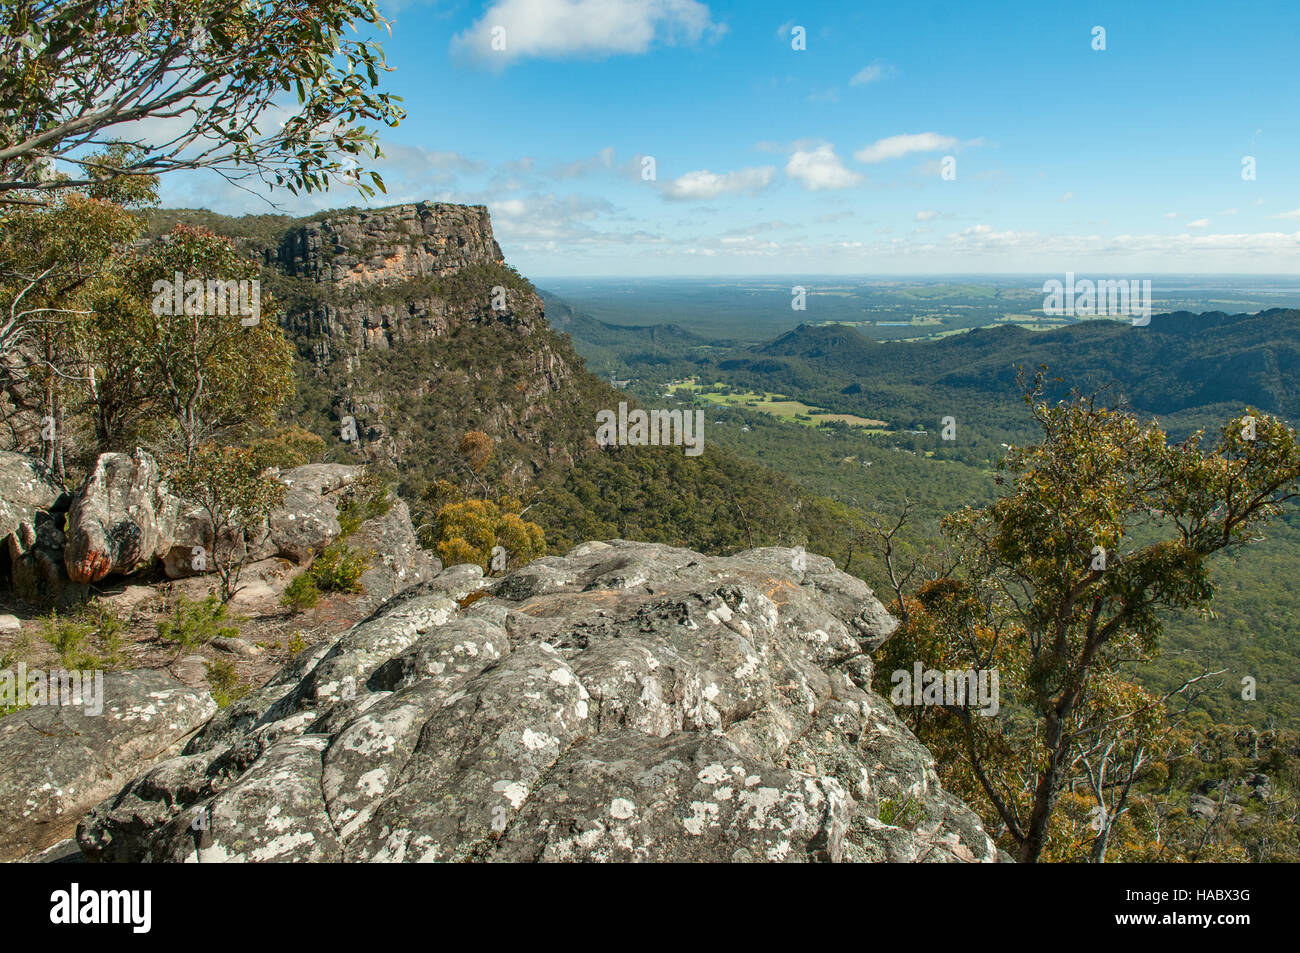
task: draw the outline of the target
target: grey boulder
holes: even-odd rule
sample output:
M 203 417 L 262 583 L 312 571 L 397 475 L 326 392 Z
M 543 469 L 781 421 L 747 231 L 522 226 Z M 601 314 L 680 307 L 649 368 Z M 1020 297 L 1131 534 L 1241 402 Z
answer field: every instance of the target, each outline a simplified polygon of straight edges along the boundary
M 77 829 L 87 859 L 106 861 L 996 861 L 999 854 L 974 813 L 941 788 L 931 756 L 869 685 L 870 651 L 897 627 L 866 585 L 823 558 L 770 548 L 718 559 L 667 546 L 617 541 L 582 544 L 564 557 L 545 557 L 498 579 L 484 579 L 477 567 L 455 566 L 398 595 L 332 642 L 307 650 L 258 691 L 225 709 L 191 740 L 182 756 L 161 763 L 94 808 Z
M 104 674 L 102 712 L 94 714 L 84 705 L 33 705 L 0 718 L 0 830 L 0 859 L 12 860 L 42 849 L 70 836 L 84 813 L 154 761 L 175 754 L 188 737 L 218 710 L 208 691 L 192 689 L 158 670 Z M 84 692 L 81 701 L 91 702 Z
M 32 522 L 37 511 L 52 509 L 65 490 L 51 471 L 39 460 L 23 454 L 0 450 L 0 539 L 16 530 L 21 522 Z
M 93 583 L 110 574 L 127 574 L 144 565 L 166 549 L 174 534 L 178 505 L 162 484 L 159 464 L 149 453 L 138 449 L 132 454 L 106 453 L 99 456 L 81 488 L 76 493 L 68 512 L 64 560 L 68 575 L 74 583 Z

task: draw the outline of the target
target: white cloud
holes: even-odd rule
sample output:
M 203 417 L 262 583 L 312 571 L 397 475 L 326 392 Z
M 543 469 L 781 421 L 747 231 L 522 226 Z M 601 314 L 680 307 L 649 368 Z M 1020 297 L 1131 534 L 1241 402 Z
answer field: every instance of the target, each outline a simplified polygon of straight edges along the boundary
M 1300 219 L 1300 208 L 1289 211 L 1280 213 L 1270 217 L 1280 219 Z
M 545 174 L 552 178 L 563 180 L 583 177 L 594 171 L 613 169 L 615 159 L 615 148 L 611 146 L 601 150 L 593 156 L 571 162 L 557 164 L 548 169 Z
M 1074 196 L 1073 191 L 1067 191 L 1060 197 L 1059 201 L 1064 202 L 1068 202 L 1072 200 Z
M 687 200 L 703 200 L 726 194 L 745 192 L 757 192 L 771 183 L 776 169 L 771 166 L 760 166 L 719 174 L 704 170 L 692 171 L 666 183 L 661 191 L 667 198 Z
M 1209 218 L 1202 218 L 1188 222 L 1186 227 L 1199 229 L 1208 227 L 1210 223 Z
M 829 143 L 824 143 L 809 151 L 803 150 L 794 151 L 784 170 L 788 176 L 801 182 L 806 189 L 813 191 L 848 188 L 862 181 L 861 175 L 846 168 Z
M 902 157 L 912 152 L 929 152 L 955 147 L 958 143 L 957 139 L 931 132 L 917 134 L 904 134 L 880 139 L 854 153 L 854 157 L 857 161 L 865 163 L 877 163 Z
M 916 212 L 914 217 L 915 221 L 920 222 L 929 221 L 937 218 L 939 213 L 935 210 L 921 210 Z
M 374 165 L 382 171 L 391 171 L 409 179 L 447 181 L 453 173 L 479 173 L 486 167 L 482 163 L 469 159 L 454 151 L 431 150 L 416 146 L 382 142 L 383 157 L 375 161 Z
M 893 75 L 893 68 L 887 64 L 875 63 L 863 68 L 849 80 L 851 86 L 863 85 L 879 81 Z
M 487 201 L 495 233 L 500 241 L 513 243 L 562 242 L 576 244 L 586 243 L 601 237 L 608 237 L 610 233 L 598 231 L 588 224 L 591 220 L 617 212 L 613 205 L 602 199 L 575 195 L 559 196 L 548 192 L 520 198 Z M 458 197 L 462 202 L 468 197 Z
M 726 31 L 725 25 L 714 23 L 709 7 L 697 0 L 497 0 L 474 25 L 453 38 L 452 48 L 490 65 L 502 66 L 521 58 L 603 57 L 612 55 L 645 53 L 654 43 L 696 43 L 706 36 L 715 37 Z
M 1178 218 L 1178 213 L 1175 211 L 1171 211 L 1164 214 L 1163 218 L 1172 220 Z

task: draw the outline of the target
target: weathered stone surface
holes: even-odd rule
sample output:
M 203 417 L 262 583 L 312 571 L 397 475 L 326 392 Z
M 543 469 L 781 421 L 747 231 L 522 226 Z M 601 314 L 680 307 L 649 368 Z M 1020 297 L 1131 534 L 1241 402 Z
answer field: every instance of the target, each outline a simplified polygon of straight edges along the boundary
M 335 505 L 313 490 L 291 487 L 286 491 L 282 504 L 271 512 L 269 519 L 270 535 L 276 554 L 292 559 L 303 566 L 339 536 L 341 531 Z
M 53 509 L 65 490 L 52 472 L 42 462 L 24 454 L 0 450 L 0 539 L 15 531 L 21 522 L 33 522 L 36 511 Z
M 544 558 L 503 578 L 483 580 L 477 567 L 455 566 L 397 596 L 335 641 L 307 650 L 263 688 L 228 707 L 191 740 L 182 756 L 160 764 L 87 814 L 77 836 L 90 860 L 515 860 L 994 861 L 998 854 L 973 812 L 941 789 L 929 754 L 869 687 L 866 648 L 881 644 L 897 625 L 864 585 L 815 555 L 796 571 L 794 550 L 764 548 L 721 559 L 660 545 L 616 541 L 581 545 L 563 558 Z M 205 831 L 192 829 L 195 813 L 210 819 Z
M 287 235 L 278 254 L 280 263 L 287 273 L 343 286 L 448 274 L 477 263 L 501 263 L 504 255 L 493 237 L 487 207 L 425 202 L 378 209 L 337 212 L 324 219 L 309 222 Z
M 279 481 L 293 489 L 308 491 L 319 496 L 333 493 L 354 483 L 362 475 L 363 467 L 343 464 L 320 463 L 318 464 L 307 464 L 285 470 L 279 474 Z
M 366 555 L 368 567 L 359 580 L 365 593 L 356 603 L 370 611 L 403 590 L 433 578 L 442 568 L 441 562 L 429 552 L 420 547 L 406 503 L 398 498 L 385 514 L 366 521 L 348 539 L 348 545 Z
M 218 708 L 207 692 L 190 688 L 160 671 L 138 671 L 103 675 L 103 713 L 93 715 L 82 707 L 45 705 L 27 707 L 0 719 L 0 848 L 0 859 L 12 860 L 51 845 L 71 835 L 81 815 L 156 759 L 172 754 L 196 728 L 211 718 Z
M 211 519 L 203 509 L 198 507 L 186 508 L 181 501 L 173 499 L 172 504 L 178 515 L 173 522 L 171 535 L 160 542 L 156 553 L 161 559 L 167 578 L 178 579 L 214 572 L 215 558 L 220 558 L 230 562 L 245 559 L 253 562 L 276 555 L 277 547 L 272 539 L 270 529 L 266 522 L 240 531 L 225 530 L 217 540 Z
M 83 601 L 90 593 L 87 585 L 73 582 L 69 577 L 64 562 L 65 534 L 59 526 L 66 514 L 37 511 L 32 522 L 23 521 L 6 539 L 10 581 L 14 595 L 23 602 L 42 607 L 62 608 Z
M 262 525 L 240 534 L 225 533 L 215 540 L 211 519 L 199 508 L 187 507 L 169 493 L 156 460 L 142 449 L 132 454 L 101 454 L 83 486 L 73 495 L 64 530 L 53 524 L 44 531 L 40 522 L 23 534 L 21 522 L 10 541 L 11 566 L 36 581 L 59 582 L 43 562 L 62 561 L 69 582 L 94 583 L 109 575 L 127 575 L 159 558 L 168 577 L 178 579 L 213 571 L 213 553 L 254 562 L 279 555 L 303 566 L 341 534 L 336 505 L 339 493 L 359 477 L 362 467 L 333 464 L 311 464 L 287 470 L 278 477 L 287 487 L 283 501 Z M 389 531 L 379 531 L 375 541 L 384 546 L 390 575 L 398 580 L 423 578 L 429 568 L 406 543 L 415 539 L 405 507 L 406 527 L 394 524 Z M 376 591 L 387 597 L 402 588 L 376 576 Z
M 165 550 L 165 544 L 172 540 L 177 520 L 178 503 L 161 484 L 161 472 L 157 460 L 139 448 L 133 454 L 107 453 L 99 456 L 82 487 L 78 490 L 68 511 L 64 559 L 69 577 L 75 582 L 93 583 L 108 575 L 129 573 Z

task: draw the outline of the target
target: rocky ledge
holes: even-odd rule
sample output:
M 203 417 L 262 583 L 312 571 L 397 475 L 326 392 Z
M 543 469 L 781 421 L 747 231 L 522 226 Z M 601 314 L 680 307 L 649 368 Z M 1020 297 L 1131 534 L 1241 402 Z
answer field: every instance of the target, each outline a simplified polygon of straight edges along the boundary
M 474 566 L 455 566 L 392 599 L 337 639 L 303 653 L 259 691 L 222 711 L 189 742 L 183 754 L 157 764 L 84 817 L 76 836 L 88 859 L 106 861 L 991 861 L 1002 859 L 974 813 L 939 786 L 932 757 L 870 688 L 871 654 L 897 626 L 864 583 L 837 570 L 828 559 L 765 548 L 719 559 L 656 544 L 591 542 L 492 580 Z

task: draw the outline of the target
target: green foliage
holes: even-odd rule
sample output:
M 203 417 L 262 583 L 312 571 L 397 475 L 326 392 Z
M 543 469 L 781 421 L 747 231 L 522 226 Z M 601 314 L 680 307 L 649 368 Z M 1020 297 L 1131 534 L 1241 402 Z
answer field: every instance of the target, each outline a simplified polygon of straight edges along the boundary
M 39 636 L 55 649 L 61 666 L 67 669 L 112 671 L 123 664 L 123 637 L 127 627 L 126 622 L 103 606 L 92 603 L 67 616 L 52 612 L 40 620 Z
M 286 6 L 223 0 L 143 0 L 85 3 L 72 0 L 13 0 L 0 6 L 0 146 L 4 151 L 0 191 L 23 193 L 27 199 L 76 184 L 107 187 L 124 177 L 190 168 L 216 168 L 233 181 L 251 176 L 293 192 L 326 189 L 332 179 L 347 177 L 364 196 L 384 187 L 377 173 L 357 167 L 357 159 L 379 156 L 377 134 L 365 125 L 372 120 L 395 126 L 403 115 L 395 97 L 379 91 L 380 75 L 387 70 L 380 45 L 373 40 L 352 38 L 356 31 L 387 24 L 372 0 L 295 0 Z M 86 155 L 87 146 L 129 136 L 129 161 L 107 162 Z M 48 155 L 76 167 L 76 175 L 61 182 L 42 179 L 35 160 Z M 150 119 L 174 124 L 164 143 L 140 130 Z M 270 128 L 258 129 L 272 105 L 286 111 Z
M 924 810 L 909 797 L 900 804 L 893 798 L 880 798 L 878 805 L 878 818 L 882 823 L 894 826 L 910 828 L 924 818 Z
M 94 354 L 101 347 L 121 358 L 117 340 L 98 341 L 100 318 L 96 310 L 115 299 L 126 275 L 126 249 L 142 232 L 142 219 L 95 188 L 62 191 L 43 206 L 0 207 L 0 307 L 6 318 L 0 333 L 0 358 L 7 368 L 6 402 L 34 415 L 56 420 L 52 440 L 44 434 L 17 434 L 23 443 L 41 443 L 44 460 L 62 474 L 65 452 L 71 449 L 69 435 L 77 429 L 79 413 L 89 400 L 96 436 L 104 424 L 119 426 L 118 415 L 131 417 L 132 382 L 102 381 L 88 374 L 98 365 Z
M 919 660 L 928 667 L 1001 672 L 1002 718 L 981 718 L 948 704 L 912 725 L 942 761 L 970 765 L 976 782 L 956 785 L 1003 827 L 1021 860 L 1067 859 L 1078 837 L 1056 807 L 1066 791 L 1075 791 L 1086 772 L 1107 778 L 1110 789 L 1096 795 L 1104 816 L 1116 820 L 1128 809 L 1130 792 L 1144 779 L 1145 752 L 1164 744 L 1172 729 L 1163 722 L 1163 700 L 1126 680 L 1123 668 L 1158 655 L 1164 615 L 1170 610 L 1207 606 L 1214 592 L 1205 557 L 1219 550 L 1243 545 L 1300 490 L 1300 450 L 1295 433 L 1275 418 L 1252 411 L 1226 424 L 1216 445 L 1203 449 L 1201 433 L 1173 445 L 1158 427 L 1081 397 L 1054 403 L 1044 402 L 1038 385 L 1025 397 L 1044 436 L 1036 446 L 1010 448 L 1004 464 L 1006 493 L 981 510 L 966 508 L 945 519 L 944 530 L 954 545 L 945 562 L 953 569 L 896 606 L 904 621 L 902 634 L 879 654 L 880 675 Z M 1095 860 L 1104 858 L 1114 826 L 1104 823 L 1085 851 Z
M 258 469 L 278 468 L 283 470 L 318 461 L 325 454 L 326 443 L 320 436 L 295 425 L 287 425 L 276 429 L 272 434 L 248 441 L 247 448 L 252 452 L 254 464 Z
M 320 596 L 320 590 L 312 574 L 308 571 L 298 575 L 287 585 L 282 595 L 282 603 L 296 612 L 300 612 L 313 607 L 318 603 Z
M 320 592 L 358 593 L 364 590 L 359 580 L 369 565 L 366 556 L 348 547 L 343 541 L 339 540 L 326 547 L 313 561 L 307 574 Z
M 167 237 L 147 247 L 132 263 L 130 288 L 150 316 L 137 322 L 140 370 L 166 416 L 158 421 L 157 442 L 175 441 L 187 457 L 203 442 L 222 434 L 241 435 L 251 427 L 271 427 L 281 406 L 293 391 L 292 352 L 277 319 L 278 308 L 273 299 L 252 292 L 253 285 L 245 285 L 249 315 L 244 315 L 227 297 L 206 300 L 207 282 L 251 282 L 259 280 L 259 270 L 226 240 L 202 229 L 179 225 Z M 175 308 L 174 284 L 178 273 L 186 285 L 196 282 L 195 300 L 191 301 L 189 287 L 182 289 L 182 308 Z
M 360 479 L 346 489 L 344 500 L 339 509 L 339 521 L 342 531 L 342 539 L 350 536 L 366 521 L 386 515 L 392 507 L 395 498 L 392 491 L 393 481 L 391 474 L 372 466 L 367 466 Z
M 248 695 L 252 689 L 251 685 L 240 679 L 232 659 L 218 658 L 205 662 L 211 693 L 219 708 L 226 708 L 233 702 Z
M 157 622 L 157 631 L 160 639 L 174 644 L 184 650 L 207 644 L 217 637 L 238 638 L 240 631 L 235 618 L 230 615 L 228 605 L 214 594 L 199 600 L 192 600 L 182 595 L 176 601 L 169 616 Z
M 249 555 L 244 540 L 245 535 L 261 525 L 272 509 L 282 501 L 286 490 L 285 486 L 262 472 L 254 452 L 246 449 L 206 443 L 197 447 L 189 458 L 177 455 L 168 460 L 167 478 L 173 493 L 184 501 L 200 508 L 208 516 L 214 534 L 209 549 L 210 561 L 220 580 L 223 601 L 227 601 L 237 592 L 239 576 Z
M 492 570 L 493 551 L 498 545 L 504 549 L 507 569 L 517 568 L 545 554 L 546 548 L 544 531 L 536 523 L 525 521 L 518 515 L 518 501 L 503 499 L 498 502 L 486 500 L 470 500 L 446 505 L 438 512 L 436 548 L 443 563 L 448 566 L 466 563 L 477 563 L 487 572 Z

